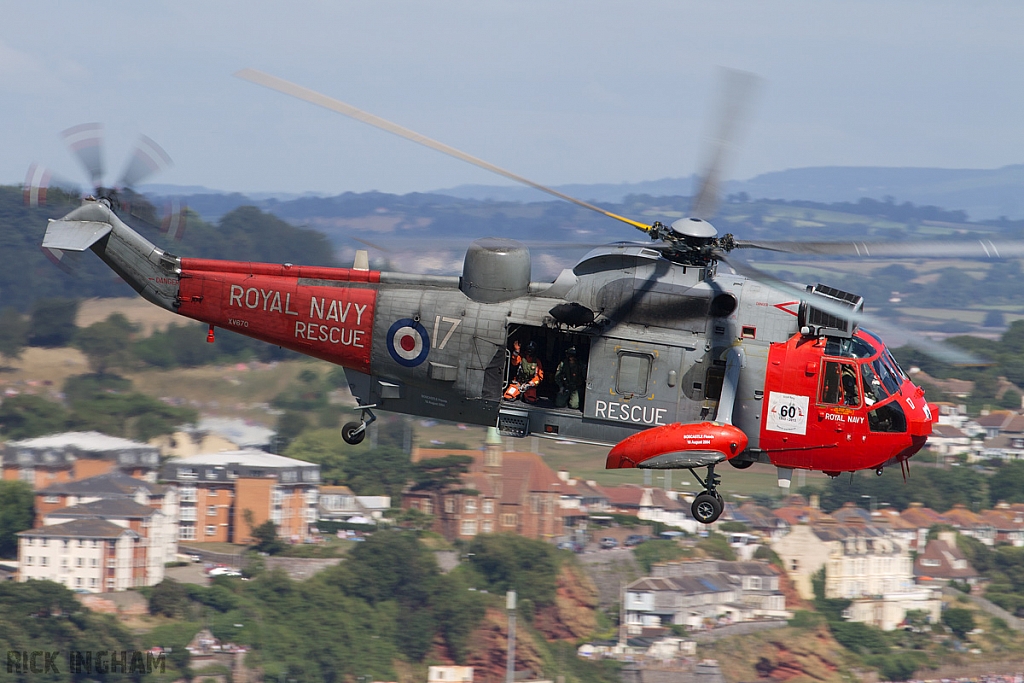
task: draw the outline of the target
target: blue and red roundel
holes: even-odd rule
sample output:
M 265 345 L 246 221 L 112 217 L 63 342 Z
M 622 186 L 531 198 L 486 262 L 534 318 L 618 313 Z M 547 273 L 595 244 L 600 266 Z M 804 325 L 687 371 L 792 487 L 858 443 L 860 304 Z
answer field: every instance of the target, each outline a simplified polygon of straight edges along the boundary
M 430 349 L 430 341 L 426 329 L 418 322 L 409 318 L 397 320 L 390 328 L 386 338 L 386 346 L 392 358 L 401 365 L 407 367 L 414 367 L 419 365 L 426 359 Z

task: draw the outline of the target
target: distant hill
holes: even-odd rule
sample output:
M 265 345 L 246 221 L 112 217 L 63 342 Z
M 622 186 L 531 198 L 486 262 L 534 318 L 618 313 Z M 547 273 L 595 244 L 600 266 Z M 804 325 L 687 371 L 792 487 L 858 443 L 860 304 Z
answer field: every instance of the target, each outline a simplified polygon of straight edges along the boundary
M 918 205 L 931 205 L 952 210 L 964 210 L 973 221 L 1002 217 L 1024 219 L 1024 165 L 1013 165 L 997 169 L 959 169 L 860 167 L 812 167 L 766 173 L 744 181 L 729 181 L 723 186 L 726 194 L 745 192 L 753 199 L 797 200 L 827 203 L 856 201 L 862 198 L 881 200 L 891 196 L 896 203 L 909 202 Z M 619 203 L 630 194 L 658 196 L 688 195 L 694 189 L 693 176 L 686 178 L 672 178 L 636 183 L 557 186 L 557 190 L 582 199 Z M 543 201 L 544 195 L 536 190 L 515 186 L 464 185 L 439 191 L 435 193 L 466 199 L 509 201 Z

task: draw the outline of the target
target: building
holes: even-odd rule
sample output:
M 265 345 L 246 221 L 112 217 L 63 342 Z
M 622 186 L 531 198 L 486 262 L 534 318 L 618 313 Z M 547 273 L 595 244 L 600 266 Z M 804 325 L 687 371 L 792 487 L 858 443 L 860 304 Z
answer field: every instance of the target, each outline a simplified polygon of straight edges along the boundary
M 772 548 L 783 561 L 801 597 L 811 600 L 814 596 L 812 577 L 825 568 L 824 597 L 852 600 L 847 619 L 868 623 L 886 630 L 894 629 L 903 621 L 908 610 L 925 610 L 937 620 L 942 601 L 931 590 L 918 588 L 915 583 L 909 550 L 886 530 L 877 526 L 865 524 L 854 516 L 846 525 L 829 518 L 823 518 L 814 524 L 795 525 L 787 536 L 773 543 Z
M 473 667 L 448 665 L 449 666 L 429 666 L 427 683 L 473 683 Z
M 128 499 L 160 511 L 172 523 L 177 523 L 178 501 L 174 488 L 153 483 L 115 471 L 79 480 L 55 483 L 36 491 L 35 504 L 38 526 L 45 515 L 56 510 L 99 500 L 118 499 Z
M 677 528 L 683 529 L 690 533 L 697 533 L 699 525 L 690 514 L 689 508 L 667 492 L 659 488 L 638 486 L 634 484 L 625 484 L 615 487 L 606 487 L 604 490 L 608 498 L 609 509 L 614 512 L 636 516 L 641 520 L 659 522 Z
M 42 526 L 60 525 L 73 520 L 98 519 L 110 522 L 134 532 L 139 538 L 134 548 L 132 586 L 151 586 L 163 580 L 165 563 L 176 560 L 177 544 L 177 525 L 159 510 L 128 499 L 104 499 L 51 511 L 42 518 Z
M 982 516 L 971 511 L 962 504 L 957 504 L 941 516 L 945 524 L 949 524 L 964 535 L 971 537 L 988 546 L 993 546 L 996 540 L 997 532 L 990 522 Z
M 713 624 L 769 619 L 786 619 L 792 616 L 785 608 L 785 597 L 779 587 L 779 575 L 765 562 L 733 562 L 708 560 L 662 563 L 652 567 L 652 576 L 639 579 L 625 586 L 623 611 L 627 633 L 631 635 L 650 633 L 672 625 L 683 625 L 690 629 L 700 629 Z
M 180 501 L 179 520 L 179 540 L 189 542 L 215 542 L 252 543 L 251 530 L 269 519 L 277 525 L 279 537 L 294 542 L 302 542 L 310 538 L 310 526 L 316 523 L 318 515 L 320 469 L 319 465 L 257 450 L 239 450 L 205 454 L 171 460 L 162 468 L 162 479 L 175 483 Z
M 942 585 L 952 581 L 958 581 L 973 585 L 979 582 L 980 577 L 977 571 L 971 566 L 966 557 L 956 544 L 956 532 L 941 531 L 936 538 L 929 541 L 922 552 L 917 555 L 914 564 L 914 575 L 921 584 L 935 584 Z
M 4 480 L 23 480 L 37 490 L 54 484 L 82 479 L 114 471 L 153 482 L 159 465 L 159 450 L 151 445 L 94 432 L 69 432 L 60 434 L 8 442 L 3 449 L 2 476 Z
M 243 449 L 265 449 L 271 446 L 276 433 L 273 429 L 254 424 L 242 419 L 206 416 L 200 419 L 197 424 L 184 426 L 173 434 L 156 437 L 149 442 L 159 448 L 162 455 L 174 457 L 189 457 L 205 453 Z
M 68 589 L 100 593 L 125 590 L 137 585 L 136 565 L 140 562 L 136 550 L 142 539 L 136 532 L 106 520 L 92 518 L 73 520 L 58 524 L 48 525 L 18 533 L 19 543 L 19 581 L 48 580 L 65 585 Z
M 501 438 L 496 429 L 490 429 L 483 450 L 412 449 L 412 462 L 419 462 L 425 459 L 453 455 L 465 455 L 472 458 L 468 474 L 463 475 L 460 488 L 456 491 L 448 492 L 405 490 L 402 497 L 402 508 L 418 510 L 433 517 L 433 529 L 449 540 L 468 540 L 480 533 L 513 533 L 535 539 L 551 539 L 564 534 L 565 514 L 560 502 L 563 491 L 568 487 L 537 453 L 504 452 Z

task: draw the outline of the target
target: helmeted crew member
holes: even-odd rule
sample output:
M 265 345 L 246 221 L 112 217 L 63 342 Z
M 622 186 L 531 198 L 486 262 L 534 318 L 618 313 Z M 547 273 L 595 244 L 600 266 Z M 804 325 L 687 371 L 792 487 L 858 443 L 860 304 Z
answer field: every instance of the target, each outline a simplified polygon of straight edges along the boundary
M 513 379 L 504 394 L 504 399 L 513 400 L 520 397 L 526 402 L 533 403 L 538 400 L 537 387 L 543 379 L 544 375 L 542 366 L 537 354 L 538 349 L 536 342 L 530 341 L 520 354 L 520 341 L 514 341 L 510 362 L 513 372 Z
M 565 351 L 565 359 L 561 361 L 557 367 L 554 377 L 558 390 L 555 400 L 555 406 L 560 409 L 567 406 L 572 409 L 578 410 L 580 406 L 580 390 L 583 386 L 585 381 L 585 374 L 581 365 L 578 360 L 576 348 L 571 346 Z

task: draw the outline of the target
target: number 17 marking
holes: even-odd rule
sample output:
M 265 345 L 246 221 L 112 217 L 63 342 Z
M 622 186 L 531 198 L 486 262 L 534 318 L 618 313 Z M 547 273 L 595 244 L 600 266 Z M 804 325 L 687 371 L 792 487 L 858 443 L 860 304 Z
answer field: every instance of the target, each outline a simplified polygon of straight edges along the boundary
M 436 348 L 440 350 L 444 349 L 453 335 L 456 329 L 461 323 L 461 319 L 438 316 L 436 316 L 433 331 L 433 339 L 438 340 L 440 323 L 443 321 L 452 325 Z

